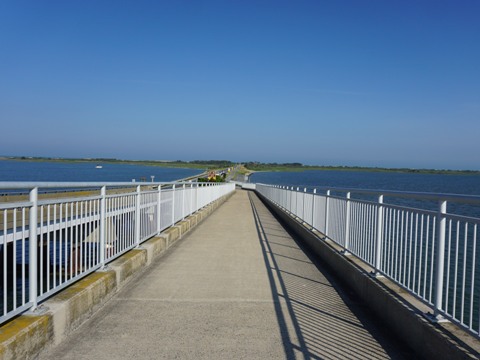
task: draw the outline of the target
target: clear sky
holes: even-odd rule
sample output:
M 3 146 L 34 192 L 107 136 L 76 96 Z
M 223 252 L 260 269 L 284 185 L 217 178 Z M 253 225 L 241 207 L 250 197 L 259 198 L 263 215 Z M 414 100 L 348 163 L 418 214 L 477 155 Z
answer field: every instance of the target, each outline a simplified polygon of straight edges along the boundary
M 305 164 L 467 169 L 480 169 L 480 0 L 425 1 L 383 0 L 196 1 L 2 0 L 0 4 L 0 155 L 174 160 L 225 159 L 234 161 L 301 162 Z

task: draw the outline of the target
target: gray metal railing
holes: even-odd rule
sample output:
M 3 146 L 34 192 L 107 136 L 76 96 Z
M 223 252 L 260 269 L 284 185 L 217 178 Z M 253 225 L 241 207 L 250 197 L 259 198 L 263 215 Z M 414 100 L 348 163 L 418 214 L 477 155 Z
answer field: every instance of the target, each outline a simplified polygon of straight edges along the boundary
M 36 309 L 39 302 L 90 273 L 104 267 L 109 262 L 205 206 L 234 190 L 235 184 L 176 183 L 55 183 L 0 182 L 0 190 L 28 190 L 28 199 L 23 196 L 9 197 L 9 201 L 0 201 L 0 324 L 18 314 L 30 309 Z M 39 190 L 58 189 L 75 189 L 70 192 L 39 195 Z
M 480 325 L 480 266 L 477 254 L 479 250 L 480 196 L 405 192 L 336 188 L 320 188 L 312 189 L 284 186 L 256 184 L 256 188 L 259 193 L 284 210 L 292 214 L 342 247 L 346 254 L 353 254 L 371 266 L 373 273 L 387 277 L 408 291 L 433 309 L 432 318 L 439 320 L 448 319 L 478 337 Z M 412 206 L 384 203 L 385 197 L 408 199 L 412 201 L 433 201 L 437 203 L 437 209 L 419 209 Z M 473 213 L 469 216 L 447 213 L 447 203 L 452 204 L 469 204 Z M 368 201 L 360 197 L 369 197 Z M 353 193 L 359 198 L 352 198 Z

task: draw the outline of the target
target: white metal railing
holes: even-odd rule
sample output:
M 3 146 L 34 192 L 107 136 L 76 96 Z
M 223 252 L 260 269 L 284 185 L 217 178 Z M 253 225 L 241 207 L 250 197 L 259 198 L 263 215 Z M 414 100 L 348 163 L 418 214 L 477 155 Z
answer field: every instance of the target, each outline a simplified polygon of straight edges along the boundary
M 30 309 L 35 309 L 38 303 L 75 281 L 98 269 L 102 268 L 109 262 L 191 214 L 234 190 L 236 185 L 229 183 L 218 184 L 202 183 L 52 183 L 0 182 L 0 190 L 9 191 L 22 189 L 28 191 L 29 199 L 23 199 L 14 193 L 11 201 L 0 201 L 0 324 L 18 314 Z M 58 193 L 39 197 L 39 189 L 43 190 L 72 189 L 70 199 Z
M 341 246 L 346 254 L 353 254 L 371 266 L 374 274 L 386 276 L 428 305 L 432 307 L 434 319 L 448 319 L 478 337 L 480 325 L 480 284 L 479 243 L 478 239 L 480 222 L 480 196 L 364 190 L 357 189 L 323 188 L 312 189 L 284 186 L 256 184 L 257 192 L 284 210 L 298 218 Z M 437 203 L 437 209 L 424 210 L 405 205 L 404 206 L 384 203 L 384 197 L 395 198 L 405 198 L 411 201 L 433 201 Z M 469 206 L 472 212 L 471 216 L 447 213 L 447 201 L 453 209 L 457 203 Z M 351 198 L 354 193 L 358 198 Z

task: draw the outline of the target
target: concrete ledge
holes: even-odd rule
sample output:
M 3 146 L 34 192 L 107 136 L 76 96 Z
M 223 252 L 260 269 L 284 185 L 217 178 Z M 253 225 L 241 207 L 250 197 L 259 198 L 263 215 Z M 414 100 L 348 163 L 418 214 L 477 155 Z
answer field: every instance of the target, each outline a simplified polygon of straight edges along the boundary
M 147 251 L 144 249 L 135 249 L 131 250 L 112 262 L 108 264 L 108 267 L 115 271 L 116 275 L 116 281 L 117 287 L 121 287 L 128 279 L 131 276 L 140 269 L 146 266 L 147 262 Z
M 54 296 L 43 304 L 42 308 L 46 309 L 45 315 L 36 316 L 27 314 L 16 317 L 0 327 L 0 360 L 29 359 L 35 358 L 44 348 L 52 344 L 58 344 L 71 332 L 85 321 L 101 306 L 107 301 L 136 273 L 152 262 L 154 258 L 160 256 L 185 234 L 197 225 L 233 194 L 231 193 L 211 204 L 166 230 L 162 234 L 143 243 L 140 249 L 133 249 L 107 265 L 110 271 L 97 271 L 73 284 Z
M 53 335 L 52 323 L 50 317 L 46 315 L 38 316 L 23 315 L 3 325 L 0 329 L 0 359 L 8 360 L 21 359 L 31 359 L 40 351 L 51 343 Z
M 479 359 L 480 355 L 477 348 L 479 344 L 478 340 L 458 329 L 452 324 L 449 330 L 441 324 L 428 321 L 424 316 L 425 306 L 388 279 L 372 277 L 367 270 L 357 264 L 362 261 L 353 256 L 346 256 L 340 253 L 338 247 L 320 238 L 318 232 L 312 232 L 298 221 L 278 207 L 257 193 L 259 197 L 272 212 L 294 233 L 299 237 L 326 266 L 330 268 L 335 276 L 348 287 L 353 290 L 383 323 L 409 346 L 420 358 L 437 359 Z M 470 341 L 465 341 L 465 334 Z
M 150 265 L 153 259 L 161 255 L 167 248 L 167 238 L 164 236 L 157 236 L 143 243 L 142 244 L 142 248 L 146 249 L 147 255 L 147 266 Z
M 62 291 L 46 302 L 45 305 L 48 309 L 48 313 L 51 317 L 54 334 L 54 343 L 58 344 L 65 336 L 91 316 L 102 304 L 110 298 L 116 290 L 116 273 L 113 271 L 96 272 L 77 282 Z
M 162 233 L 166 238 L 167 244 L 167 248 L 168 248 L 172 245 L 180 238 L 180 233 L 181 235 L 180 229 L 176 226 L 172 226 Z
M 180 236 L 181 236 L 186 233 L 190 230 L 190 223 L 187 219 L 181 221 L 176 224 L 176 227 L 178 227 L 180 231 Z

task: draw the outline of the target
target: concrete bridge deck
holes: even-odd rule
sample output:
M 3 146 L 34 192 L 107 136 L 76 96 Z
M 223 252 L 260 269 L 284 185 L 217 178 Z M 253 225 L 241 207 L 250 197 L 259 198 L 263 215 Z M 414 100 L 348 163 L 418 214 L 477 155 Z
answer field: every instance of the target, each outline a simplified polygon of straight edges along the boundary
M 224 359 L 228 358 L 239 359 L 360 359 L 408 358 L 412 355 L 393 339 L 368 316 L 363 307 L 342 290 L 320 264 L 311 259 L 268 210 L 253 192 L 238 191 L 226 203 L 176 245 L 174 249 L 159 259 L 123 288 L 100 310 L 61 344 L 41 354 L 40 359 Z

